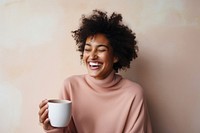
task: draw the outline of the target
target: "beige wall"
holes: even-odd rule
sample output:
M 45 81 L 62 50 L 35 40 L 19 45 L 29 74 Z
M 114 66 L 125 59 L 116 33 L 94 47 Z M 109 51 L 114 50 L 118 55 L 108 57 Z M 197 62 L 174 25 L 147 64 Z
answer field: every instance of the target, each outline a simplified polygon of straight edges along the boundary
M 200 64 L 200 51 L 200 15 L 199 17 L 200 9 L 200 1 L 196 0 L 139 0 L 122 2 L 114 0 L 110 1 L 105 0 L 99 1 L 87 0 L 83 2 L 79 1 L 57 0 L 0 0 L 0 119 L 0 133 L 43 133 L 42 128 L 38 123 L 38 105 L 41 100 L 45 98 L 53 98 L 58 96 L 60 86 L 64 78 L 73 74 L 80 74 L 86 72 L 79 59 L 79 54 L 76 50 L 75 43 L 71 35 L 70 31 L 77 28 L 80 16 L 84 13 L 88 13 L 94 8 L 103 9 L 110 11 L 116 11 L 122 14 L 126 23 L 136 32 L 138 43 L 140 49 L 139 58 L 133 62 L 131 68 L 126 73 L 122 71 L 122 75 L 138 82 L 142 85 L 145 91 L 148 102 L 149 110 L 152 121 L 153 128 L 155 133 L 200 133 L 200 127 L 199 125 L 200 121 L 200 70 L 199 72 Z

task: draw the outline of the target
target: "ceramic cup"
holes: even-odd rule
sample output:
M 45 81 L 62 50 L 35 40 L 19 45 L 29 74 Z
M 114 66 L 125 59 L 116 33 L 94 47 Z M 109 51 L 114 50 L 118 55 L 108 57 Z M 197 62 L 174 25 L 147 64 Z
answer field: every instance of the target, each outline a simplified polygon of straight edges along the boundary
M 71 117 L 71 112 L 72 102 L 68 100 L 51 99 L 49 100 L 48 101 L 48 107 L 49 113 L 48 111 L 48 116 L 50 120 L 50 124 L 54 127 L 65 127 L 69 124 Z

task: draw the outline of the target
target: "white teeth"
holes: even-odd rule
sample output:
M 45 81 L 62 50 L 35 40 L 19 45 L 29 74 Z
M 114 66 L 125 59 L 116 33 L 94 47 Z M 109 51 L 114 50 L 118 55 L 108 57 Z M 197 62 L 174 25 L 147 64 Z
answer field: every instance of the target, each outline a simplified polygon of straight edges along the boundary
M 89 65 L 92 66 L 98 66 L 101 65 L 97 62 L 89 62 Z

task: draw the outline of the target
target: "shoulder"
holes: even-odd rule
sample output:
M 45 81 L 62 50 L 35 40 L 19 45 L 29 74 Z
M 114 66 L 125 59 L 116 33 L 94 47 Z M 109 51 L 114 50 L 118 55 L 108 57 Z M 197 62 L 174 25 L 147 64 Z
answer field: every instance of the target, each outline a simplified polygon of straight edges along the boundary
M 73 75 L 71 76 L 70 76 L 64 79 L 64 85 L 73 84 L 75 84 L 83 81 L 84 79 L 84 75 Z
M 70 91 L 75 88 L 79 88 L 77 87 L 79 86 L 83 83 L 84 79 L 84 75 L 73 75 L 71 76 L 70 76 L 64 79 L 61 87 L 61 92 Z
M 60 94 L 60 98 L 65 99 L 71 99 L 72 97 L 73 92 L 72 94 L 72 92 L 77 88 L 79 87 L 76 87 L 82 83 L 78 83 L 82 81 L 83 77 L 83 75 L 73 75 L 71 76 L 70 76 L 64 79 L 64 80 L 61 87 Z
M 124 88 L 126 92 L 135 97 L 139 98 L 143 98 L 144 93 L 143 90 L 142 86 L 139 84 L 135 82 L 125 78 L 123 78 L 121 82 L 123 87 L 123 90 Z
M 142 91 L 143 89 L 141 85 L 136 82 L 130 80 L 125 78 L 123 78 L 121 82 L 122 82 L 124 87 L 129 88 L 131 90 L 135 90 Z

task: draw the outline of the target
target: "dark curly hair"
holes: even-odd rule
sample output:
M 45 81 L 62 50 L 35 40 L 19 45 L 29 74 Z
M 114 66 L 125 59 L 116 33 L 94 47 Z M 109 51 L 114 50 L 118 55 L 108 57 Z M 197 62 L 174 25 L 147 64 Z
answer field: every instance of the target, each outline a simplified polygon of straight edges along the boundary
M 132 30 L 122 23 L 122 15 L 117 13 L 113 12 L 110 17 L 108 17 L 107 12 L 105 12 L 98 10 L 93 10 L 93 12 L 90 16 L 86 17 L 84 14 L 81 19 L 82 20 L 79 29 L 72 31 L 72 35 L 78 47 L 78 51 L 82 52 L 81 53 L 81 60 L 83 57 L 83 55 L 85 44 L 87 37 L 92 36 L 99 33 L 104 34 L 109 41 L 110 44 L 113 49 L 114 56 L 118 58 L 118 62 L 114 63 L 113 68 L 113 69 L 117 71 L 121 69 L 125 69 L 130 67 L 130 62 L 137 57 L 137 52 L 138 48 L 136 44 L 137 43 L 135 39 L 135 33 L 132 32 Z

